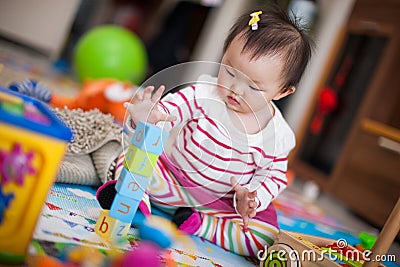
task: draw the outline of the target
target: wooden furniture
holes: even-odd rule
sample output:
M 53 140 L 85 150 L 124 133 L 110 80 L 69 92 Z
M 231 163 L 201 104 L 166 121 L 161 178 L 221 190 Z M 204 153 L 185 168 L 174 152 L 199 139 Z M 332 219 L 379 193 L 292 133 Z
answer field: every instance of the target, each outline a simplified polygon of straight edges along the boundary
M 400 198 L 399 198 L 394 208 L 385 224 L 376 241 L 372 249 L 372 254 L 370 255 L 370 259 L 374 259 L 381 258 L 380 256 L 386 254 L 390 246 L 393 242 L 400 229 Z M 369 261 L 365 263 L 364 262 L 363 267 L 374 267 L 380 264 L 376 261 Z
M 298 135 L 298 146 L 291 159 L 290 166 L 300 177 L 316 181 L 326 192 L 331 193 L 342 201 L 357 214 L 376 227 L 382 227 L 400 195 L 400 27 L 400 1 L 386 0 L 377 2 L 372 0 L 357 0 L 346 27 L 337 38 L 337 43 L 325 71 L 318 88 L 333 84 L 344 64 L 350 65 L 350 69 L 339 78 L 345 80 L 341 86 L 333 88 L 338 97 L 338 107 L 324 119 L 321 131 L 315 135 L 310 132 L 310 125 L 318 106 L 317 102 L 305 122 L 304 130 Z M 317 96 L 320 90 L 316 90 Z

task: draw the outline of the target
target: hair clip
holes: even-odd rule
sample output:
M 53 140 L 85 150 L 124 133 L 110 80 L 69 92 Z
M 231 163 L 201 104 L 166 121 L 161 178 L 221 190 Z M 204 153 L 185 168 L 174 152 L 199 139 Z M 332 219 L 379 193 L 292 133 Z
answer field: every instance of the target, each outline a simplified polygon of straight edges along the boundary
M 252 27 L 251 28 L 253 31 L 258 29 L 258 21 L 260 21 L 259 15 L 262 14 L 262 11 L 257 11 L 259 12 L 254 12 L 250 14 L 251 18 L 249 21 L 248 25 Z

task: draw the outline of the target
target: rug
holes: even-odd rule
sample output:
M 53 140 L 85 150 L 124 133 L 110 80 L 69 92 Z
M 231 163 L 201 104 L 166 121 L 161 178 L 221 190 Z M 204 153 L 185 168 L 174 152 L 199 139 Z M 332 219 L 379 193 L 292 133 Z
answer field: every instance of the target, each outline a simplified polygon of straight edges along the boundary
M 94 228 L 101 209 L 95 197 L 96 191 L 96 187 L 60 183 L 56 183 L 50 190 L 35 230 L 33 240 L 30 247 L 30 253 L 35 254 L 43 253 L 57 257 L 60 255 L 65 247 L 73 245 L 78 246 L 89 246 L 104 250 L 110 249 L 111 245 L 100 237 L 94 232 Z M 220 267 L 239 266 L 243 267 L 252 266 L 256 266 L 255 261 L 227 251 L 205 240 L 198 237 L 192 236 L 194 250 L 188 250 L 187 245 L 179 242 L 174 242 L 169 249 L 170 254 L 178 265 L 187 267 L 194 266 L 222 266 Z M 131 228 L 128 237 L 129 240 L 137 240 L 137 233 L 134 228 Z M 135 244 L 128 242 L 119 244 L 119 248 L 128 250 Z

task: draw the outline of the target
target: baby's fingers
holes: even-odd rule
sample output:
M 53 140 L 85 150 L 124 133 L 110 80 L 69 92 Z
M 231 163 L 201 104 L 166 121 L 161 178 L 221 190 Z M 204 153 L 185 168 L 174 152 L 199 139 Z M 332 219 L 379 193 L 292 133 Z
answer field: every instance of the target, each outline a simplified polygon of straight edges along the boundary
M 233 190 L 237 191 L 238 188 L 239 190 L 239 185 L 236 179 L 234 179 L 236 178 L 232 176 L 230 179 L 231 184 L 233 188 Z
M 248 193 L 248 197 L 251 199 L 254 199 L 257 195 L 257 191 L 253 191 Z
M 143 101 L 143 90 L 142 90 L 138 87 L 134 93 L 134 95 L 132 99 L 132 103 L 134 103 L 138 102 Z
M 253 208 L 251 209 L 256 208 L 256 202 L 254 200 L 250 199 L 249 202 L 249 208 Z
M 255 217 L 257 213 L 256 209 L 256 205 L 255 202 L 253 206 L 255 207 L 251 207 L 249 208 L 249 212 L 248 214 L 250 218 L 254 218 Z
M 151 99 L 151 95 L 154 90 L 154 86 L 149 86 L 147 87 L 146 87 L 143 94 L 143 98 L 144 100 Z
M 243 226 L 246 231 L 248 229 L 249 217 L 249 216 L 244 216 L 242 217 L 243 221 Z
M 165 90 L 165 86 L 161 85 L 155 92 L 151 98 L 152 101 L 154 102 L 158 102 L 161 98 Z
M 176 120 L 177 118 L 177 117 L 173 115 L 169 115 L 164 113 L 158 113 L 159 115 L 158 114 L 157 118 L 158 116 L 157 121 L 163 121 L 172 122 Z
M 133 106 L 134 105 L 129 102 L 125 102 L 124 101 L 123 106 L 128 112 L 131 112 L 133 107 Z

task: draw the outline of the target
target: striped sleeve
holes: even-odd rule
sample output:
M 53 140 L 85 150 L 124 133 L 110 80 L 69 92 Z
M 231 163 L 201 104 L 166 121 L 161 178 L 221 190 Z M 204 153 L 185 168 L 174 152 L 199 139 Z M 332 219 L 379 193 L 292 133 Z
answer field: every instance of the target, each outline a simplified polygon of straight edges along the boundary
M 254 175 L 252 179 L 250 188 L 256 187 L 257 193 L 257 201 L 258 205 L 256 211 L 258 212 L 266 209 L 269 205 L 287 186 L 287 179 L 286 175 L 288 158 L 286 153 L 273 159 L 271 164 L 267 167 L 257 170 Z
M 177 120 L 173 122 L 162 122 L 157 125 L 161 126 L 162 124 L 163 129 L 169 130 L 172 128 L 193 118 L 193 116 L 196 111 L 197 104 L 195 98 L 195 86 L 189 86 L 174 93 L 170 93 L 166 95 L 159 101 L 158 105 L 158 109 L 162 112 L 167 114 L 176 116 Z
M 264 151 L 260 151 L 263 156 L 262 164 L 257 168 L 250 183 L 250 188 L 255 188 L 257 191 L 258 205 L 256 211 L 261 211 L 267 209 L 273 199 L 274 200 L 287 186 L 287 179 L 286 175 L 288 162 L 288 156 L 290 152 L 295 146 L 296 142 L 294 133 L 293 132 L 279 112 L 276 116 L 276 120 L 274 122 L 275 128 L 274 149 L 275 153 L 272 157 L 267 155 Z

